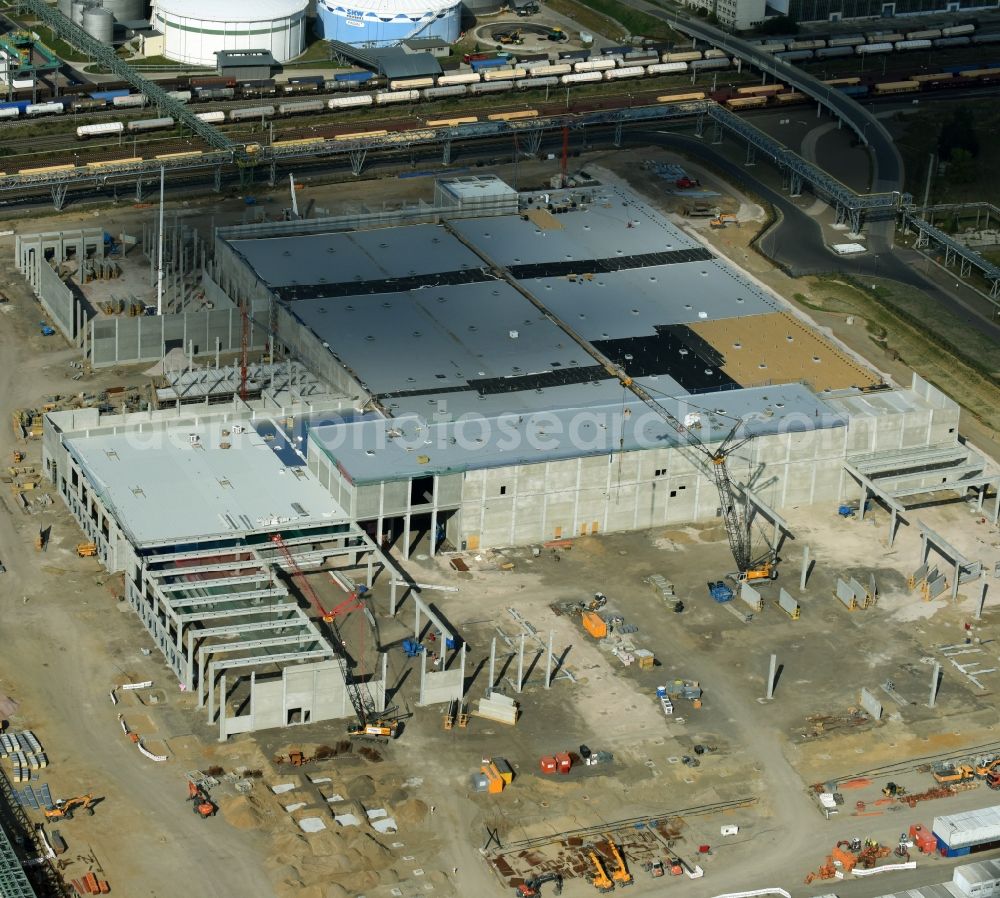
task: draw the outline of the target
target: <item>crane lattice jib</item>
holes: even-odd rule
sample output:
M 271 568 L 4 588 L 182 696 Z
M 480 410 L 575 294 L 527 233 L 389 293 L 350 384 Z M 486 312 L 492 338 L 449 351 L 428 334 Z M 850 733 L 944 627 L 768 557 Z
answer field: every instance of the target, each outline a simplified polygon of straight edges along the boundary
M 727 466 L 729 438 L 716 450 L 709 449 L 698 437 L 655 398 L 628 376 L 618 372 L 620 381 L 676 431 L 677 435 L 683 440 L 682 449 L 687 449 L 686 455 L 700 470 L 705 470 L 705 458 L 708 462 L 712 477 L 716 484 L 729 543 L 738 572 L 742 573 L 750 568 L 752 563 L 749 522 L 744 505 L 737 497 Z M 704 458 L 693 457 L 692 449 Z
M 370 710 L 367 706 L 359 686 L 354 680 L 346 660 L 343 641 L 336 623 L 336 615 L 359 607 L 344 608 L 352 599 L 343 602 L 330 612 L 325 609 L 308 580 L 304 575 L 281 536 L 277 533 L 272 535 L 271 540 L 283 555 L 287 566 L 301 593 L 319 613 L 322 620 L 327 623 L 335 638 L 334 653 L 357 718 L 362 725 L 366 724 Z
M 171 97 L 157 84 L 147 79 L 115 54 L 113 50 L 95 39 L 56 8 L 48 6 L 43 0 L 18 0 L 18 5 L 30 10 L 58 36 L 66 40 L 88 56 L 128 82 L 144 95 L 166 115 L 175 119 L 178 123 L 186 126 L 215 149 L 235 152 L 240 148 L 223 134 L 198 118 L 186 105 Z
M 721 452 L 713 458 L 712 469 L 722 508 L 721 509 L 732 554 L 737 566 L 737 571 L 742 573 L 751 567 L 750 536 L 743 503 L 736 496 L 727 467 L 726 456 Z

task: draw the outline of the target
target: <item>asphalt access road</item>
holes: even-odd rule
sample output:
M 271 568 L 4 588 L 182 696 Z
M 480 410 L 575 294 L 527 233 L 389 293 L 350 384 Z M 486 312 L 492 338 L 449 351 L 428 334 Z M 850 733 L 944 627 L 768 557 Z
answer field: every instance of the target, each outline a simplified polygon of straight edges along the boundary
M 978 316 L 952 295 L 921 274 L 915 267 L 918 256 L 912 252 L 877 247 L 869 238 L 870 252 L 861 257 L 838 257 L 827 248 L 819 222 L 808 215 L 786 197 L 749 175 L 746 169 L 721 156 L 700 140 L 666 131 L 625 131 L 623 139 L 633 145 L 653 145 L 688 152 L 695 157 L 706 161 L 733 183 L 762 198 L 779 210 L 781 217 L 758 241 L 759 250 L 794 277 L 842 271 L 860 278 L 871 278 L 875 275 L 919 289 L 967 326 L 1000 342 L 1000 326 Z

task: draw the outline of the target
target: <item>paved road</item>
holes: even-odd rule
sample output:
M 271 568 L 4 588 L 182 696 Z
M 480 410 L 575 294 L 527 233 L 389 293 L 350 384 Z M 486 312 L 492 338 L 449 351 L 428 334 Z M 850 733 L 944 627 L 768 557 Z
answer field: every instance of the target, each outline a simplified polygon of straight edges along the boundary
M 642 145 L 656 145 L 690 153 L 709 163 L 733 183 L 744 186 L 779 210 L 782 219 L 759 239 L 760 250 L 794 277 L 837 271 L 863 278 L 888 278 L 920 290 L 969 327 L 1000 342 L 1000 326 L 979 316 L 916 269 L 920 256 L 909 250 L 892 250 L 887 246 L 883 249 L 869 238 L 870 252 L 860 257 L 838 257 L 828 249 L 819 223 L 788 198 L 751 176 L 745 168 L 720 155 L 700 140 L 671 132 L 644 130 L 626 132 L 624 138 L 627 142 Z

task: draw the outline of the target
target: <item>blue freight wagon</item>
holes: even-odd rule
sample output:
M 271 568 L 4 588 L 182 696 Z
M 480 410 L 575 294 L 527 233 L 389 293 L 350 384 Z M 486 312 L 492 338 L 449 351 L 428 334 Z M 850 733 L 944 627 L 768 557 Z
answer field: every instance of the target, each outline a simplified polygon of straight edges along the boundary
M 21 101 L 0 102 L 0 109 L 17 109 L 22 115 L 25 110 L 32 102 L 31 100 L 19 100 Z
M 495 57 L 490 59 L 480 60 L 475 60 L 471 62 L 471 67 L 473 71 L 477 73 L 486 69 L 508 66 L 510 64 L 508 58 Z
M 867 96 L 869 92 L 869 86 L 864 84 L 859 85 L 846 85 L 838 88 L 840 92 L 848 96 L 861 97 Z
M 109 102 L 117 97 L 129 96 L 130 90 L 127 88 L 104 91 L 93 92 L 89 94 L 90 98 L 98 100 L 104 100 Z
M 372 72 L 362 71 L 340 73 L 335 75 L 333 80 L 337 82 L 354 82 L 361 83 L 366 82 L 375 77 Z

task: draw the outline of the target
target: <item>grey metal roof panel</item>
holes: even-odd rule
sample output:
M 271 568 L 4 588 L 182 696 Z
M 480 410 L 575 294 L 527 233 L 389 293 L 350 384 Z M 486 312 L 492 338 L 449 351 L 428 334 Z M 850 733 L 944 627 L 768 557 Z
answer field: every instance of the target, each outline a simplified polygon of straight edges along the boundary
M 470 380 L 511 376 L 595 364 L 589 355 L 511 286 L 501 280 L 482 283 L 431 288 L 403 293 L 371 295 L 295 302 L 290 309 L 320 339 L 334 347 L 339 358 L 376 394 L 467 387 Z
M 343 511 L 326 490 L 303 465 L 293 469 L 282 463 L 275 451 L 283 441 L 279 438 L 273 447 L 249 427 L 245 433 L 223 436 L 217 424 L 210 428 L 188 426 L 126 438 L 115 434 L 67 439 L 66 448 L 79 463 L 106 505 L 137 546 L 173 540 L 186 541 L 215 536 L 236 536 L 255 529 L 264 529 L 282 520 L 310 524 L 347 520 Z M 199 433 L 198 447 L 191 443 L 190 434 Z M 232 448 L 220 448 L 225 440 Z
M 584 408 L 560 408 L 539 412 L 506 414 L 437 424 L 420 415 L 313 429 L 311 436 L 314 446 L 332 458 L 354 483 L 459 472 L 472 469 L 509 466 L 675 445 L 683 441 L 668 423 L 638 400 Z M 720 440 L 727 435 L 735 417 L 755 416 L 747 424 L 754 434 L 776 433 L 792 421 L 799 430 L 845 426 L 846 420 L 824 412 L 822 400 L 802 384 L 745 389 L 676 400 L 664 397 L 661 402 L 681 421 L 689 411 L 700 413 L 703 422 L 697 436 L 705 441 Z M 713 416 L 716 409 L 725 417 Z
M 543 278 L 523 282 L 522 286 L 587 340 L 629 337 L 653 333 L 656 325 L 690 324 L 703 320 L 713 320 L 769 313 L 781 310 L 780 306 L 761 289 L 724 264 L 714 260 L 600 274 L 591 279 Z
M 698 247 L 703 246 L 669 222 L 666 218 L 643 204 L 630 192 L 609 188 L 599 194 L 604 199 L 569 213 L 555 216 L 558 228 L 543 228 L 519 216 L 491 217 L 452 221 L 451 226 L 474 246 L 496 262 L 505 266 L 546 262 L 595 259 Z
M 430 224 L 349 232 L 334 232 L 313 235 L 231 241 L 231 245 L 268 285 L 274 287 L 308 284 L 359 282 L 446 271 L 482 268 L 483 261 L 442 227 Z

